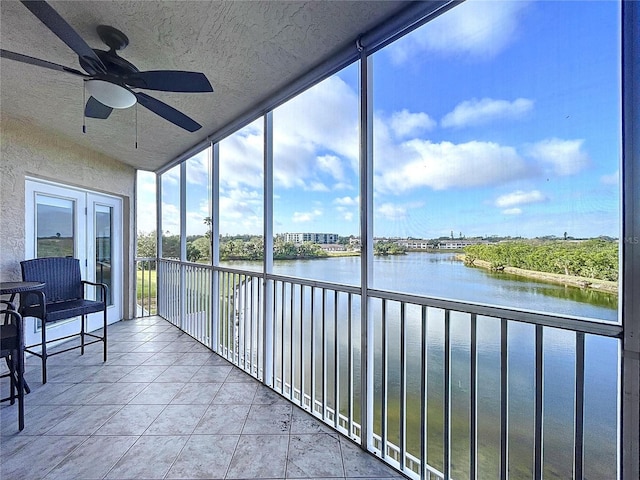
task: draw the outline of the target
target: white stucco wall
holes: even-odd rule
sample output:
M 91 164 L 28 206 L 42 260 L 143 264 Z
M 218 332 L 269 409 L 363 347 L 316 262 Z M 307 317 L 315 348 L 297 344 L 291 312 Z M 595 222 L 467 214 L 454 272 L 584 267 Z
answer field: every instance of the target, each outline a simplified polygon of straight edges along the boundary
M 133 294 L 134 280 L 134 244 L 135 240 L 134 219 L 134 192 L 136 173 L 134 168 L 121 162 L 17 119 L 3 117 L 0 122 L 0 281 L 15 281 L 21 278 L 19 262 L 25 259 L 25 177 L 32 177 L 56 182 L 117 196 L 123 199 L 123 267 L 124 271 L 123 296 L 123 316 L 130 319 L 135 314 L 135 303 Z

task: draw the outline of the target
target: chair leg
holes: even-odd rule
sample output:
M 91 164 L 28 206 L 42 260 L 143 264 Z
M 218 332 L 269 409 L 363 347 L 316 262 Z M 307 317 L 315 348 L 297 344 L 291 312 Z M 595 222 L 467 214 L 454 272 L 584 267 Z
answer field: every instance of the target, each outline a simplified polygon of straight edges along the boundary
M 81 341 L 81 355 L 84 355 L 85 347 L 85 329 L 86 315 L 82 315 L 81 320 L 81 329 L 80 333 Z
M 42 345 L 41 349 L 42 359 L 42 382 L 44 385 L 47 381 L 47 374 L 46 367 L 47 355 L 46 332 L 46 321 L 42 320 L 41 332 L 42 336 Z
M 18 415 L 19 431 L 22 431 L 24 428 L 24 396 L 25 392 L 24 383 L 24 353 L 21 348 L 15 351 L 17 355 L 13 363 L 16 368 L 17 386 L 18 394 L 17 392 L 18 400 Z
M 106 307 L 103 313 L 103 361 L 106 362 L 107 360 L 107 314 Z
M 15 402 L 16 393 L 16 380 L 14 376 L 15 369 L 14 371 L 13 353 L 5 358 L 9 370 L 10 388 L 10 403 L 12 406 Z

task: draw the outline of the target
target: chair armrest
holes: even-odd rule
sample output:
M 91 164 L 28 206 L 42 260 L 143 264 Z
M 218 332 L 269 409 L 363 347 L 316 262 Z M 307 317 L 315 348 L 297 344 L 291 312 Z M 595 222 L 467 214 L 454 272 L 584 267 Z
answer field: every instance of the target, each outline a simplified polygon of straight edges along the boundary
M 18 311 L 22 317 L 34 317 L 39 318 L 44 321 L 46 317 L 46 300 L 44 291 L 38 290 L 25 292 L 20 294 L 20 307 Z
M 89 285 L 92 286 L 99 288 L 101 292 L 102 296 L 102 300 L 106 305 L 107 297 L 107 291 L 108 287 L 106 284 L 102 283 L 98 283 L 85 280 L 81 280 L 82 285 L 85 286 Z
M 6 300 L 0 300 L 0 303 L 7 305 L 7 308 L 11 310 L 16 310 L 15 305 L 15 304 L 10 301 Z

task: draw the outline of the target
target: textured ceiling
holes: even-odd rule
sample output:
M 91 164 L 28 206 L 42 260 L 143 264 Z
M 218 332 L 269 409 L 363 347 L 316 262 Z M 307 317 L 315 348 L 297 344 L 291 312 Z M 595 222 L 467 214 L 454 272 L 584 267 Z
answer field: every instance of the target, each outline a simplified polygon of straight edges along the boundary
M 87 132 L 83 135 L 83 80 L 79 77 L 2 58 L 0 65 L 1 114 L 49 130 L 141 169 L 156 170 L 238 117 L 341 49 L 355 42 L 359 35 L 388 18 L 407 3 L 398 1 L 275 1 L 54 1 L 50 3 L 92 48 L 107 49 L 96 34 L 96 26 L 102 24 L 114 26 L 127 34 L 131 43 L 118 53 L 141 70 L 176 69 L 204 72 L 214 87 L 214 93 L 185 94 L 147 91 L 150 95 L 179 109 L 204 126 L 198 132 L 188 133 L 141 107 L 137 107 L 138 149 L 135 148 L 136 122 L 136 107 L 114 111 L 107 120 L 86 119 Z M 0 46 L 5 49 L 81 70 L 76 54 L 19 2 L 1 1 L 0 6 Z

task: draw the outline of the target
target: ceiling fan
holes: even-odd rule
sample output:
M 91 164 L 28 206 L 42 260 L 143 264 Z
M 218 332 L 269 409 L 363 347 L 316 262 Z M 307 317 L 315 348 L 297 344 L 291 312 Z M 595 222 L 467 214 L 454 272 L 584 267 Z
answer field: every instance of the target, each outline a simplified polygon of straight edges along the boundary
M 195 93 L 213 92 L 213 88 L 204 73 L 172 70 L 140 71 L 132 64 L 118 55 L 117 51 L 127 47 L 129 40 L 125 34 L 113 27 L 102 25 L 97 26 L 97 32 L 102 41 L 108 46 L 109 50 L 92 49 L 68 23 L 45 1 L 21 1 L 31 12 L 78 55 L 80 65 L 86 73 L 75 69 L 18 53 L 0 49 L 0 57 L 68 73 L 84 78 L 86 90 L 91 94 L 85 106 L 84 114 L 88 117 L 102 119 L 108 118 L 114 108 L 128 108 L 138 103 L 168 121 L 190 132 L 195 132 L 202 126 L 183 113 L 163 102 L 135 89 L 143 89 L 161 91 Z

